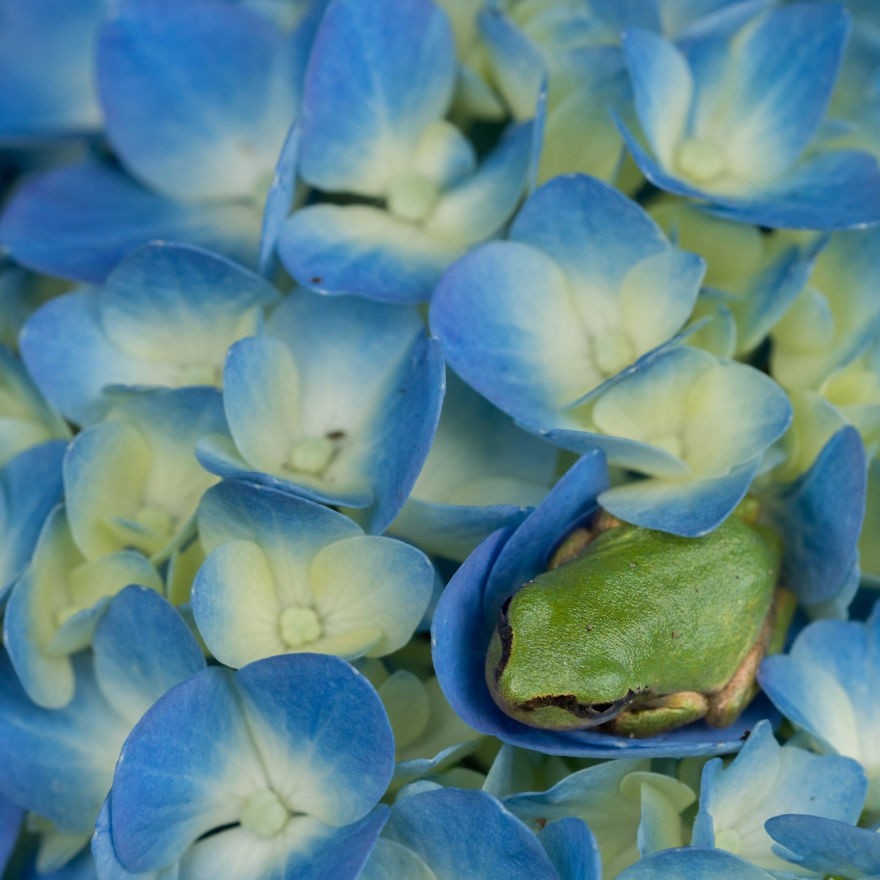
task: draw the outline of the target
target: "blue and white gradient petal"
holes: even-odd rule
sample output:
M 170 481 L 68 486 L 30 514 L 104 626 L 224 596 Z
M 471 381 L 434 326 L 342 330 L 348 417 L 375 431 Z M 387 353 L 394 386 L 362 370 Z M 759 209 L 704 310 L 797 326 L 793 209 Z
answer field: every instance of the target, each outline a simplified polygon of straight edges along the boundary
M 790 868 L 775 853 L 764 827 L 765 820 L 783 813 L 804 813 L 845 822 L 856 822 L 861 812 L 867 787 L 866 775 L 857 762 L 837 755 L 816 755 L 792 744 L 781 746 L 775 741 L 769 722 L 762 720 L 755 727 L 740 752 L 728 767 L 722 767 L 720 759 L 713 759 L 703 769 L 699 812 L 695 821 L 691 844 L 695 846 L 713 846 L 727 850 L 769 871 L 784 871 Z
M 92 561 L 86 560 L 73 541 L 64 506 L 58 505 L 46 521 L 29 564 L 11 590 L 3 622 L 3 640 L 15 670 L 28 696 L 38 705 L 55 709 L 68 705 L 75 696 L 76 680 L 73 655 L 89 645 L 108 600 L 130 584 L 139 584 L 161 593 L 162 579 L 147 558 L 137 551 L 121 550 Z
M 219 668 L 208 669 L 166 694 L 146 714 L 126 741 L 110 795 L 110 835 L 118 861 L 130 872 L 155 871 L 181 860 L 181 872 L 195 880 L 216 876 L 221 863 L 229 880 L 270 878 L 282 869 L 293 874 L 309 864 L 316 876 L 325 876 L 336 863 L 335 846 L 357 852 L 360 864 L 344 865 L 338 876 L 355 878 L 386 817 L 373 809 L 390 780 L 393 757 L 392 735 L 383 708 L 371 686 L 346 663 L 331 657 L 303 654 L 271 657 L 234 672 Z
M 75 657 L 76 681 L 75 697 L 64 709 L 45 709 L 34 704 L 22 690 L 4 654 L 0 676 L 0 748 L 4 769 L 0 777 L 0 790 L 6 797 L 53 822 L 60 831 L 83 835 L 86 844 L 110 785 L 117 756 L 127 733 L 142 714 L 165 690 L 199 671 L 205 665 L 202 653 L 181 617 L 154 592 L 130 586 L 111 602 L 96 628 L 93 650 Z
M 97 72 L 108 137 L 114 149 L 135 177 L 163 195 L 183 201 L 247 199 L 263 195 L 297 104 L 297 85 L 283 63 L 285 42 L 282 32 L 264 17 L 239 5 L 205 0 L 170 5 L 156 0 L 136 0 L 120 5 L 101 30 L 96 53 Z
M 196 442 L 204 434 L 216 432 L 225 426 L 220 392 L 213 388 L 197 387 L 172 390 L 152 390 L 128 393 L 117 390 L 107 418 L 80 433 L 70 445 L 64 459 L 64 478 L 67 513 L 73 537 L 83 555 L 90 560 L 128 547 L 140 550 L 155 562 L 163 562 L 187 535 L 201 495 L 217 479 L 200 467 L 195 457 Z
M 70 429 L 41 395 L 19 358 L 0 344 L 0 468 L 17 454 L 46 441 L 56 438 L 69 439 Z
M 781 845 L 774 848 L 778 855 L 797 866 L 798 872 L 807 871 L 833 875 L 844 880 L 869 880 L 880 875 L 880 835 L 874 830 L 831 819 L 799 814 L 787 814 L 773 817 L 766 822 L 767 833 Z
M 444 386 L 443 365 L 436 342 L 428 339 L 416 310 L 375 303 L 359 298 L 327 298 L 299 289 L 276 310 L 263 335 L 239 341 L 229 350 L 224 375 L 224 406 L 231 436 L 206 437 L 199 445 L 199 459 L 211 472 L 264 483 L 320 502 L 364 510 L 358 513 L 369 532 L 381 532 L 401 509 L 427 454 L 438 421 Z
M 443 11 L 426 0 L 372 3 L 368 14 L 352 0 L 337 0 L 327 8 L 307 70 L 301 118 L 300 172 L 304 180 L 325 192 L 350 194 L 383 202 L 381 206 L 314 204 L 295 211 L 281 230 L 278 245 L 282 263 L 301 284 L 329 293 L 353 293 L 388 302 L 426 301 L 445 267 L 474 243 L 495 235 L 511 214 L 524 191 L 532 162 L 533 134 L 531 122 L 511 127 L 478 168 L 475 149 L 457 128 L 444 118 L 450 107 L 457 69 L 453 33 Z
M 650 181 L 662 189 L 708 202 L 720 215 L 764 226 L 827 229 L 854 227 L 879 220 L 880 170 L 872 156 L 852 151 L 821 152 L 812 149 L 835 82 L 849 28 L 849 17 L 841 5 L 805 2 L 783 6 L 755 19 L 727 40 L 717 32 L 686 41 L 681 48 L 656 33 L 635 29 L 626 32 L 623 42 L 635 94 L 635 108 L 648 149 L 625 127 L 623 133 L 638 164 Z
M 726 851 L 693 846 L 666 850 L 650 855 L 631 866 L 618 875 L 619 880 L 667 880 L 671 877 L 698 877 L 702 880 L 774 880 L 774 875 Z
M 200 385 L 220 386 L 225 355 L 230 344 L 261 329 L 264 310 L 280 299 L 276 290 L 256 275 L 223 258 L 195 248 L 171 244 L 152 244 L 132 254 L 112 271 L 102 289 L 86 288 L 53 299 L 29 318 L 21 337 L 22 356 L 43 393 L 71 420 L 87 425 L 104 415 L 112 400 L 101 393 L 107 385 L 147 385 L 173 387 Z M 186 346 L 180 345 L 181 335 L 186 335 Z
M 431 306 L 431 325 L 452 368 L 491 402 L 534 431 L 560 426 L 563 410 L 674 337 L 690 317 L 705 266 L 699 257 L 674 249 L 658 227 L 640 207 L 604 183 L 584 176 L 559 177 L 536 190 L 516 216 L 508 241 L 490 243 L 472 251 L 448 270 L 438 287 Z
M 401 648 L 411 637 L 424 614 L 434 589 L 434 569 L 420 549 L 383 536 L 366 536 L 358 526 L 343 515 L 316 504 L 263 486 L 226 480 L 205 494 L 199 515 L 201 541 L 208 554 L 195 579 L 191 598 L 196 625 L 215 656 L 228 666 L 239 667 L 263 657 L 294 651 L 333 654 L 349 659 L 364 656 L 382 656 Z
M 683 845 L 685 836 L 681 815 L 696 799 L 694 791 L 680 780 L 648 770 L 651 764 L 644 760 L 615 760 L 574 772 L 545 791 L 516 794 L 504 799 L 504 805 L 534 830 L 540 829 L 546 821 L 552 822 L 569 817 L 578 817 L 592 829 L 602 860 L 604 874 L 613 877 L 630 864 L 652 851 Z
M 99 284 L 125 256 L 152 240 L 168 240 L 216 251 L 247 266 L 257 266 L 261 218 L 258 205 L 237 201 L 210 203 L 174 201 L 149 190 L 116 167 L 94 160 L 56 167 L 24 181 L 5 207 L 0 223 L 0 237 L 18 262 L 41 273 Z
M 391 532 L 415 543 L 427 552 L 461 561 L 495 529 L 518 522 L 546 493 L 555 476 L 557 453 L 553 446 L 517 428 L 510 419 L 464 383 L 452 371 L 447 371 L 447 384 L 440 419 L 428 457 L 404 507 L 390 527 Z
M 85 0 L 75 3 L 59 3 L 54 0 L 7 0 L 3 7 L 4 26 L 0 34 L 0 79 L 4 84 L 0 101 L 0 142 L 7 144 L 45 139 L 50 142 L 60 137 L 87 134 L 100 128 L 101 116 L 95 89 L 93 63 L 93 43 L 106 11 L 105 0 Z
M 0 543 L 0 601 L 4 601 L 9 589 L 30 561 L 44 524 L 51 511 L 61 500 L 63 490 L 62 475 L 62 460 L 67 445 L 64 441 L 57 440 L 41 444 L 18 454 L 0 470 L 0 533 L 3 537 Z
M 761 463 L 762 454 L 784 433 L 792 417 L 792 407 L 782 389 L 767 376 L 749 365 L 717 358 L 696 348 L 681 346 L 662 351 L 642 367 L 622 376 L 584 404 L 568 410 L 569 426 L 545 432 L 549 440 L 580 451 L 594 446 L 603 449 L 610 462 L 645 474 L 648 478 L 611 488 L 600 496 L 601 505 L 625 521 L 689 537 L 704 535 L 722 522 L 743 498 Z
M 821 750 L 853 758 L 862 765 L 870 781 L 865 808 L 874 811 L 880 809 L 880 745 L 875 734 L 880 720 L 878 681 L 880 677 L 880 605 L 876 605 L 867 622 L 826 620 L 813 622 L 800 633 L 787 654 L 765 658 L 759 669 L 758 678 L 761 687 L 781 712 Z
M 382 837 L 414 852 L 438 880 L 466 877 L 482 880 L 503 876 L 516 880 L 558 880 L 559 876 L 553 864 L 535 836 L 494 798 L 483 792 L 449 788 L 436 788 L 401 797 L 394 805 Z M 376 857 L 381 861 L 385 855 L 380 849 Z

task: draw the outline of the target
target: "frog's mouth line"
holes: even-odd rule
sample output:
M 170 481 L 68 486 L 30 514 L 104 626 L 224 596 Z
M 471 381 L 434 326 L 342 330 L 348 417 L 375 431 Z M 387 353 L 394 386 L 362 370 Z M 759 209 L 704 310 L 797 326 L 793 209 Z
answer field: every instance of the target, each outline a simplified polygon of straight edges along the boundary
M 613 719 L 638 696 L 635 691 L 630 691 L 625 697 L 613 702 L 587 704 L 579 702 L 574 695 L 568 694 L 547 695 L 529 700 L 521 704 L 519 709 L 526 712 L 552 706 L 563 710 L 577 718 L 590 722 L 589 726 L 596 726 Z

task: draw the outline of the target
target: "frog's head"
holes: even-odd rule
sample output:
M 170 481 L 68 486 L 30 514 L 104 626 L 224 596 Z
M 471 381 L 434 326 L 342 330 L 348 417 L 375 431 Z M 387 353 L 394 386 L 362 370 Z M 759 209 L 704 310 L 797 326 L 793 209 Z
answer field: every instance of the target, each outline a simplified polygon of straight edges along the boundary
M 557 592 L 545 588 L 543 580 L 552 578 L 554 573 L 547 573 L 525 585 L 501 607 L 496 628 L 487 653 L 486 680 L 494 700 L 506 714 L 528 725 L 545 729 L 572 730 L 591 728 L 611 720 L 639 695 L 632 688 L 632 675 L 622 658 L 615 659 L 613 646 L 600 647 L 601 631 L 591 640 L 590 624 L 568 613 Z

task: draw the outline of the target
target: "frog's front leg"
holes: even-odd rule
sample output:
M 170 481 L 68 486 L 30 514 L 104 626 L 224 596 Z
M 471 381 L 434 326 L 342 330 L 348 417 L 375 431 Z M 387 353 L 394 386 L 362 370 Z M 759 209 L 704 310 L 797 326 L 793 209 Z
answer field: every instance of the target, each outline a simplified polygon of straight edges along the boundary
M 722 728 L 732 724 L 757 693 L 756 675 L 758 667 L 765 656 L 782 651 L 787 632 L 796 608 L 797 601 L 793 593 L 783 588 L 778 588 L 775 594 L 773 604 L 762 628 L 761 634 L 733 676 L 724 688 L 709 697 L 709 708 L 706 714 L 706 721 L 713 726 Z
M 637 706 L 624 709 L 611 721 L 603 725 L 603 729 L 618 735 L 639 738 L 653 736 L 704 718 L 709 710 L 710 702 L 706 695 L 696 692 L 678 692 L 673 694 L 640 700 Z

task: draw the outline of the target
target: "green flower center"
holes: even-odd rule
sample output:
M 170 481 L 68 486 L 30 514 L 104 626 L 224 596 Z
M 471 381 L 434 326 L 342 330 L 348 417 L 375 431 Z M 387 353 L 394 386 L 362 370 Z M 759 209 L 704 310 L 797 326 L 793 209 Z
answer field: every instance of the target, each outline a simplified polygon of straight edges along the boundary
M 283 829 L 290 817 L 290 813 L 274 791 L 270 789 L 259 790 L 249 798 L 240 819 L 241 827 L 264 839 L 273 837 Z

